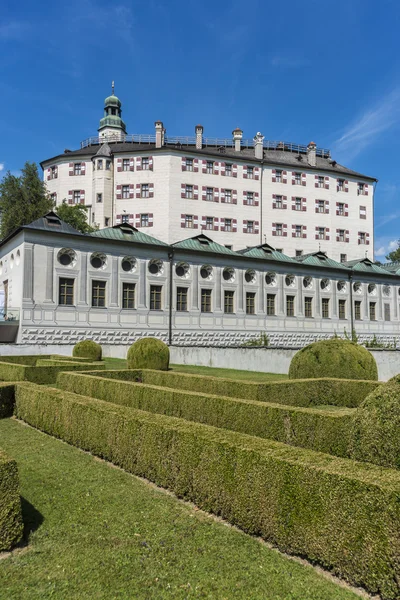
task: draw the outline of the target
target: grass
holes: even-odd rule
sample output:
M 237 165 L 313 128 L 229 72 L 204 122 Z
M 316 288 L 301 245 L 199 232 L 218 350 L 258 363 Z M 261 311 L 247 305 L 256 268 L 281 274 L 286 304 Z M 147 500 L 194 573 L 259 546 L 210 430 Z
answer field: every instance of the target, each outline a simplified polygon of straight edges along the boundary
M 189 599 L 296 600 L 356 600 L 356 594 L 324 578 L 313 569 L 290 560 L 262 544 L 257 540 L 211 519 L 204 514 L 132 476 L 70 446 L 11 419 L 2 419 L 0 423 L 0 444 L 19 464 L 24 517 L 29 535 L 29 546 L 26 552 L 17 552 L 0 561 L 0 600 L 68 599 L 113 600 Z
M 215 368 L 203 366 L 187 365 L 179 365 L 171 364 L 170 369 L 176 372 L 191 373 L 195 374 L 234 379 L 246 380 L 247 381 L 260 382 L 281 379 L 288 379 L 287 375 L 260 372 L 255 372 L 240 370 L 221 368 Z M 126 359 L 106 358 L 104 360 L 106 369 L 122 369 L 126 368 Z

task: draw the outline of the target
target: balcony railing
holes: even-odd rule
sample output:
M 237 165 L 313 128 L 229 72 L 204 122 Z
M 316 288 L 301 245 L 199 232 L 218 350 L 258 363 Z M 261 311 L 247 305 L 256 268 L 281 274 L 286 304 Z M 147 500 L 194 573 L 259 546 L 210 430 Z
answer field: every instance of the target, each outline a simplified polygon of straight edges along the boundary
M 83 148 L 94 145 L 98 145 L 105 142 L 110 143 L 132 143 L 146 145 L 154 145 L 156 140 L 155 134 L 112 134 L 102 137 L 92 136 L 82 141 L 80 145 Z M 270 150 L 292 152 L 298 154 L 307 154 L 307 146 L 281 141 L 263 140 L 263 149 Z M 213 147 L 218 149 L 231 148 L 235 147 L 235 141 L 230 138 L 202 138 L 202 147 Z M 196 146 L 196 140 L 195 136 L 166 136 L 164 146 Z M 330 158 L 330 150 L 316 147 L 316 155 L 325 158 Z M 241 139 L 241 148 L 253 148 L 255 143 L 253 139 Z

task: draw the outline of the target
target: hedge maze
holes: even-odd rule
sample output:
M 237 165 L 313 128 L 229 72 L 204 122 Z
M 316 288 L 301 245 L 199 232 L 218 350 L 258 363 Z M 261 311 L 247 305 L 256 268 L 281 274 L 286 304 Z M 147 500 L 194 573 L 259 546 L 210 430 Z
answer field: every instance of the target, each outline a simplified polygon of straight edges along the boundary
M 366 424 L 369 405 L 375 410 L 380 398 L 389 397 L 392 412 L 394 396 L 400 398 L 400 382 L 382 383 L 372 380 L 321 378 L 255 383 L 147 369 L 109 371 L 93 369 L 90 361 L 83 365 L 58 357 L 42 357 L 36 363 L 22 366 L 26 369 L 58 369 L 56 386 L 38 385 L 25 377 L 14 384 L 0 385 L 0 416 L 14 415 L 34 427 L 114 463 L 129 472 L 146 478 L 207 510 L 221 516 L 249 533 L 262 536 L 285 551 L 303 556 L 322 565 L 341 577 L 389 600 L 400 597 L 400 477 L 398 455 L 391 457 L 388 467 L 382 468 L 382 459 L 371 451 L 374 441 Z M 66 369 L 67 362 L 81 369 Z M 399 442 L 390 445 L 400 449 Z M 393 429 L 392 437 L 400 434 Z
M 1 357 L 0 362 L 0 381 L 28 381 L 40 384 L 52 384 L 56 382 L 58 374 L 63 371 L 76 371 L 99 370 L 104 369 L 104 364 L 101 362 L 95 362 L 90 359 L 84 358 L 73 358 L 55 355 L 37 355 L 35 356 L 13 356 Z

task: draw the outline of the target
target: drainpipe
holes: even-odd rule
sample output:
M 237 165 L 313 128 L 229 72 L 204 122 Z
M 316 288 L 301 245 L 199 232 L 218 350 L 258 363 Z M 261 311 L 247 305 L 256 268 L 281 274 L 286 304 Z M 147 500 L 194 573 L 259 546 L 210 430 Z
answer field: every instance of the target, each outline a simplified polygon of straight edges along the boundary
M 352 273 L 349 274 L 350 292 L 350 308 L 351 328 L 351 335 L 350 337 L 352 338 L 353 331 L 354 327 L 353 308 L 353 280 Z
M 168 254 L 169 264 L 169 314 L 168 321 L 169 319 L 168 326 L 168 345 L 171 346 L 172 344 L 172 316 L 173 308 L 172 310 L 173 296 L 173 262 L 174 252 L 170 251 Z

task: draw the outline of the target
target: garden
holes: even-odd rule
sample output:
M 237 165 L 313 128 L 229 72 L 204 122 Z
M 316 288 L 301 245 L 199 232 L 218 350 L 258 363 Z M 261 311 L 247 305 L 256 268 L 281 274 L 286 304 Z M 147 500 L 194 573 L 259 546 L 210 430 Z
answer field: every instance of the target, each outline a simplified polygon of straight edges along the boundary
M 0 434 L 0 551 L 15 548 L 0 565 L 0 582 L 4 580 L 7 598 L 63 597 L 180 598 L 356 598 L 356 592 L 322 578 L 309 566 L 301 565 L 259 543 L 259 537 L 290 556 L 302 557 L 352 585 L 389 600 L 400 596 L 400 377 L 383 384 L 377 381 L 377 367 L 369 351 L 351 341 L 336 339 L 311 344 L 294 355 L 287 379 L 263 376 L 233 379 L 170 369 L 168 347 L 158 340 L 143 338 L 130 348 L 124 370 L 102 360 L 100 347 L 90 341 L 77 344 L 72 357 L 8 357 L 0 362 Z M 94 592 L 87 591 L 91 566 L 95 569 L 104 561 L 103 584 L 92 582 Z M 238 529 L 226 528 L 205 514 L 215 515 Z M 67 582 L 72 571 L 76 580 L 73 587 Z M 67 540 L 69 551 L 57 552 Z M 175 495 L 149 487 L 149 482 Z M 47 571 L 41 558 L 49 556 Z M 75 473 L 72 465 L 82 463 Z

